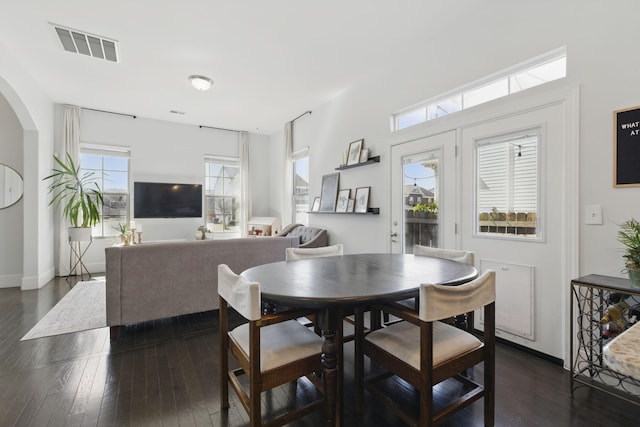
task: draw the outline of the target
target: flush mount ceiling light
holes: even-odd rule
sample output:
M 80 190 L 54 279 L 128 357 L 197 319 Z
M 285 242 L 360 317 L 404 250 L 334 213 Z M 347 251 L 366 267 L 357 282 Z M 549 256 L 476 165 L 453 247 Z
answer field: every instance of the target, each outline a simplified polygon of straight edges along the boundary
M 198 90 L 203 91 L 210 89 L 213 83 L 212 79 L 209 78 L 205 76 L 197 75 L 190 75 L 189 79 L 193 87 Z

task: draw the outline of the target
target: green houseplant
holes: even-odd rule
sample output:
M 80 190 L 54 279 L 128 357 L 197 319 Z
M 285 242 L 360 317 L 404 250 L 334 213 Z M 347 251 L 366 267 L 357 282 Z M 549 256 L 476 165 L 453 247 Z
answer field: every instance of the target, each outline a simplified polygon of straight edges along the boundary
M 117 226 L 113 226 L 112 228 L 117 231 L 118 231 L 122 244 L 127 245 L 128 245 L 129 241 L 129 229 L 127 224 L 124 224 L 118 223 Z
M 73 228 L 89 230 L 89 237 L 91 227 L 100 222 L 100 214 L 104 201 L 102 192 L 96 180 L 93 172 L 81 172 L 80 166 L 75 164 L 71 156 L 67 153 L 64 161 L 54 155 L 56 166 L 51 174 L 43 179 L 50 180 L 49 191 L 53 196 L 49 204 L 62 207 L 62 216 L 71 223 L 70 236 L 74 240 Z M 89 240 L 84 238 L 77 236 L 78 240 Z
M 618 232 L 618 239 L 625 247 L 625 253 L 623 257 L 625 260 L 625 266 L 633 286 L 636 287 L 640 287 L 640 222 L 632 218 L 620 225 L 620 229 Z

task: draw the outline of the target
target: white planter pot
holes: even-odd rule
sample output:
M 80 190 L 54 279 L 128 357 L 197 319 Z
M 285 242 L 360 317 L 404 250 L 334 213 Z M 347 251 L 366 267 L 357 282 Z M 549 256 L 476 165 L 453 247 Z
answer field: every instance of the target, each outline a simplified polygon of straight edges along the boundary
M 69 237 L 69 241 L 92 241 L 92 229 L 85 227 L 69 227 L 68 231 Z

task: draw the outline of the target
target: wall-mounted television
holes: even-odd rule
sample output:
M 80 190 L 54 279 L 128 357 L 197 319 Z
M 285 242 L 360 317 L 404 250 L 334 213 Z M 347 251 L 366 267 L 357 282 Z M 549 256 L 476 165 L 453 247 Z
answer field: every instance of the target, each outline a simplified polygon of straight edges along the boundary
M 134 218 L 193 218 L 202 217 L 202 185 L 197 184 L 134 182 Z

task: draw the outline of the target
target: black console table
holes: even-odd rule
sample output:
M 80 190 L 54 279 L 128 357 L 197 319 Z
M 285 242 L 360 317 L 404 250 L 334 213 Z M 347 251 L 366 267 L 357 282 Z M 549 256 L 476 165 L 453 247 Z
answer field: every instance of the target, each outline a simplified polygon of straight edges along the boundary
M 571 280 L 571 288 L 572 296 L 570 304 L 570 364 L 571 368 L 570 391 L 572 395 L 577 388 L 583 386 L 591 387 L 623 399 L 640 406 L 640 382 L 610 369 L 603 363 L 603 348 L 612 338 L 605 336 L 604 326 L 601 322 L 607 307 L 607 300 L 612 293 L 618 293 L 628 295 L 625 302 L 631 306 L 640 303 L 640 289 L 632 287 L 628 279 L 593 274 Z

